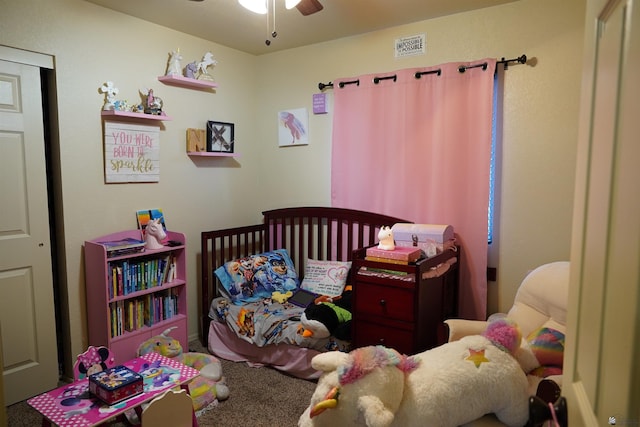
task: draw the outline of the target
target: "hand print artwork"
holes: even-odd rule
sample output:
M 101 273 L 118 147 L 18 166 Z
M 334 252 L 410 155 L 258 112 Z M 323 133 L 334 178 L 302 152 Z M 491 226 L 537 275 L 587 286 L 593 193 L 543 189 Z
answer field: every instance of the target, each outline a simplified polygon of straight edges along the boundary
M 306 108 L 300 108 L 278 112 L 279 127 L 278 128 L 278 136 L 279 146 L 308 145 L 308 113 Z

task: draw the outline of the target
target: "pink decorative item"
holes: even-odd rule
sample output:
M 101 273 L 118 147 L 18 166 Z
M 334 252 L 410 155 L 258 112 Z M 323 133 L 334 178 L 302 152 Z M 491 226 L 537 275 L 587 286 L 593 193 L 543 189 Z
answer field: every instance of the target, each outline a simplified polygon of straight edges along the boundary
M 162 241 L 167 237 L 161 223 L 161 217 L 156 219 L 152 220 L 147 224 L 145 235 L 145 249 L 160 249 L 164 247 Z

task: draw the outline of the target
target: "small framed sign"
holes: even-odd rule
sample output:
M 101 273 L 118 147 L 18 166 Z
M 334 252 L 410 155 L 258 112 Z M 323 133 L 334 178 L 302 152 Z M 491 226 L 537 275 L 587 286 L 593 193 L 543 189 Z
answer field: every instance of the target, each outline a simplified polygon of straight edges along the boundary
M 212 121 L 207 121 L 207 152 L 219 152 L 234 153 L 234 124 L 232 123 Z

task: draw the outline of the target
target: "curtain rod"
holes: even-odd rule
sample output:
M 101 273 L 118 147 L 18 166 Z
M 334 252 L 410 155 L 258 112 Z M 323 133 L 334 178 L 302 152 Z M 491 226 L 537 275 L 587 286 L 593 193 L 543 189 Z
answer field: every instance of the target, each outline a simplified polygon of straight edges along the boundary
M 504 70 L 507 70 L 510 63 L 516 63 L 525 64 L 527 60 L 526 53 L 516 58 L 506 59 L 503 57 L 495 64 L 504 64 Z M 468 69 L 482 67 L 485 71 L 487 67 L 487 62 L 466 66 L 457 67 L 459 72 L 463 73 Z M 416 72 L 414 76 L 418 80 L 422 75 L 437 74 L 437 76 L 441 76 L 441 69 L 421 72 Z M 377 84 L 382 80 L 392 79 L 396 82 L 396 75 L 389 75 L 391 76 L 374 77 L 374 83 Z M 340 82 L 338 87 L 342 88 L 347 85 L 355 84 L 359 87 L 360 81 L 358 80 Z M 322 90 L 329 88 L 333 88 L 334 86 L 333 82 L 325 83 L 320 82 L 317 89 Z

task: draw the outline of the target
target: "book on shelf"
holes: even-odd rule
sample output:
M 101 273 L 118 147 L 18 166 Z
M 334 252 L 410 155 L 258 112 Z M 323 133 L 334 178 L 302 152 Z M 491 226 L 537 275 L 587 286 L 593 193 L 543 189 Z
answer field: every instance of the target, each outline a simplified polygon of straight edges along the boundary
M 365 256 L 365 260 L 369 261 L 380 262 L 388 263 L 398 265 L 409 265 L 411 262 L 403 260 L 399 260 L 395 259 L 378 257 L 374 256 Z
M 111 294 L 112 297 L 116 296 L 127 295 L 131 293 L 153 288 L 176 279 L 175 270 L 175 257 L 168 255 L 165 258 L 143 259 L 137 262 L 132 262 L 125 260 L 111 264 L 110 286 L 113 290 Z
M 366 249 L 366 256 L 373 257 L 388 259 L 405 261 L 410 262 L 415 262 L 421 257 L 422 251 L 420 248 L 413 247 L 409 247 L 397 246 L 392 250 L 388 250 L 380 249 L 376 246 L 373 246 Z
M 123 239 L 111 241 L 106 241 L 96 242 L 105 247 L 108 256 L 114 256 L 127 254 L 131 253 L 140 252 L 144 249 L 145 243 L 143 240 L 132 238 L 123 238 Z
M 171 318 L 179 314 L 178 305 L 179 292 L 170 289 L 156 293 L 144 295 L 127 300 L 120 300 L 110 304 L 110 312 L 111 334 L 112 338 L 122 335 L 127 332 L 135 331 L 144 327 L 148 327 Z
M 383 273 L 398 276 L 406 276 L 410 274 L 410 273 L 403 271 L 399 271 L 391 269 L 380 268 L 370 267 L 362 267 L 362 271 L 367 271 L 375 273 Z

